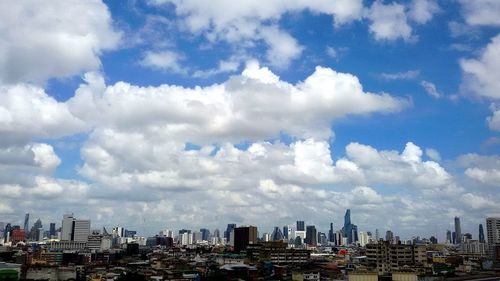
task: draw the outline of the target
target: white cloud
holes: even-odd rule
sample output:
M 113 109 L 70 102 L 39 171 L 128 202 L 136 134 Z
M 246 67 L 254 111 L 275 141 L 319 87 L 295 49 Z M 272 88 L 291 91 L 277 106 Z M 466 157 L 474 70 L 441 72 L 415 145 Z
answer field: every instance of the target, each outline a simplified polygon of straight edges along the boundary
M 99 55 L 105 50 L 116 48 L 121 35 L 113 29 L 110 14 L 106 6 L 99 0 L 72 2 L 59 0 L 45 2 L 20 1 L 10 2 L 1 1 L 0 6 L 0 43 L 0 82 L 7 83 L 25 82 L 27 81 L 41 83 L 52 77 L 65 77 L 100 68 Z
M 66 104 L 58 101 L 47 95 L 43 89 L 34 86 L 23 84 L 18 84 L 13 86 L 0 86 L 0 143 L 17 143 L 21 140 L 26 142 L 35 137 L 54 138 L 69 135 L 80 132 L 86 129 L 86 124 L 82 121 L 72 115 L 69 111 Z
M 420 72 L 419 70 L 409 70 L 405 72 L 391 73 L 381 73 L 380 75 L 383 79 L 390 80 L 411 80 L 416 78 L 419 76 Z
M 370 20 L 369 30 L 374 36 L 376 40 L 395 40 L 400 38 L 406 41 L 411 41 L 416 38 L 412 35 L 412 29 L 407 21 L 407 15 L 405 11 L 405 6 L 396 3 L 386 4 L 378 0 L 376 0 L 367 11 L 366 17 Z
M 409 16 L 414 22 L 421 24 L 425 24 L 433 18 L 434 14 L 440 11 L 439 5 L 436 0 L 413 0 L 410 5 Z
M 181 62 L 184 58 L 184 56 L 172 51 L 166 50 L 164 51 L 159 51 L 157 52 L 153 51 L 149 51 L 145 52 L 140 64 L 144 66 L 165 71 L 177 73 L 187 73 L 186 68 L 182 67 Z
M 441 159 L 440 153 L 436 150 L 431 148 L 427 148 L 425 151 L 426 154 L 431 160 L 439 162 Z
M 236 57 L 234 56 L 226 60 L 223 60 L 219 61 L 217 67 L 211 69 L 203 70 L 197 70 L 192 73 L 193 77 L 202 78 L 207 78 L 216 75 L 224 73 L 232 73 L 237 72 L 241 64 L 242 58 Z
M 425 90 L 428 95 L 432 97 L 437 99 L 442 97 L 442 95 L 437 89 L 434 83 L 427 81 L 424 80 L 420 82 L 420 84 Z
M 495 186 L 499 186 L 500 184 L 500 169 L 487 169 L 473 168 L 470 168 L 466 169 L 465 174 L 469 177 L 478 181 L 482 183 Z
M 492 130 L 496 131 L 500 131 L 500 108 L 499 110 L 495 110 L 494 109 L 493 114 L 491 117 L 487 117 L 487 121 L 488 127 Z
M 196 35 L 202 34 L 211 41 L 223 41 L 238 45 L 244 48 L 254 47 L 257 42 L 264 41 L 268 48 L 266 56 L 270 63 L 278 67 L 285 67 L 293 60 L 299 57 L 303 48 L 292 36 L 276 26 L 277 21 L 285 14 L 308 10 L 314 13 L 331 15 L 336 26 L 356 20 L 361 19 L 363 6 L 362 0 L 351 0 L 329 1 L 325 0 L 315 1 L 309 1 L 297 0 L 291 1 L 275 0 L 269 1 L 264 5 L 259 2 L 247 0 L 237 2 L 225 0 L 210 1 L 210 2 L 195 0 L 181 1 L 173 0 L 171 1 L 150 1 L 150 5 L 161 5 L 169 3 L 175 4 L 175 11 L 185 29 Z
M 500 2 L 496 0 L 476 0 L 472 1 L 464 0 L 459 0 L 462 6 L 462 10 L 466 23 L 470 25 L 491 26 L 500 26 L 500 17 L 498 16 L 500 13 Z
M 367 114 L 375 112 L 396 112 L 408 105 L 407 101 L 391 97 L 385 93 L 379 94 L 364 92 L 358 78 L 349 74 L 339 73 L 327 68 L 317 67 L 314 73 L 302 82 L 293 85 L 281 80 L 267 68 L 262 68 L 252 61 L 240 76 L 235 76 L 223 84 L 191 89 L 166 85 L 144 88 L 121 82 L 105 87 L 102 78 L 91 75 L 86 76 L 88 83 L 81 86 L 74 97 L 68 103 L 73 114 L 95 126 L 110 126 L 129 131 L 138 131 L 149 135 L 168 136 L 174 140 L 179 140 L 202 144 L 225 141 L 242 141 L 275 138 L 284 132 L 299 137 L 329 138 L 332 134 L 330 127 L 334 119 L 352 114 Z
M 492 200 L 487 198 L 480 195 L 469 193 L 467 193 L 462 195 L 462 203 L 463 203 L 473 209 L 493 209 L 497 207 L 497 204 L 493 201 Z
M 465 91 L 469 92 L 478 96 L 493 99 L 500 99 L 500 79 L 498 79 L 500 72 L 500 35 L 494 37 L 481 53 L 479 57 L 475 59 L 464 59 L 460 60 L 460 65 L 464 74 L 464 80 L 462 85 Z

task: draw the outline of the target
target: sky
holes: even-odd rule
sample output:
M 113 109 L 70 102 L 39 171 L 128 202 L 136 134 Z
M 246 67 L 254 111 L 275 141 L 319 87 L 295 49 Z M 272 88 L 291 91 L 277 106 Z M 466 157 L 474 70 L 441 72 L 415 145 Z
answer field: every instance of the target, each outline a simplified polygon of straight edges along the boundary
M 93 228 L 123 226 L 149 236 L 163 229 L 197 228 L 224 229 L 226 224 L 257 225 L 261 233 L 301 220 L 326 232 L 331 221 L 336 229 L 342 228 L 344 211 L 350 207 L 353 221 L 361 231 L 390 230 L 403 238 L 437 236 L 442 242 L 456 215 L 462 219 L 462 232 L 469 232 L 477 239 L 478 225 L 490 216 L 500 216 L 500 16 L 500 0 L 418 0 L 400 1 L 324 0 L 213 1 L 193 0 L 147 0 L 143 1 L 55 0 L 47 1 L 0 1 L 0 221 L 22 224 L 25 212 L 45 223 L 61 221 L 63 213 L 73 213 L 78 218 L 91 219 Z

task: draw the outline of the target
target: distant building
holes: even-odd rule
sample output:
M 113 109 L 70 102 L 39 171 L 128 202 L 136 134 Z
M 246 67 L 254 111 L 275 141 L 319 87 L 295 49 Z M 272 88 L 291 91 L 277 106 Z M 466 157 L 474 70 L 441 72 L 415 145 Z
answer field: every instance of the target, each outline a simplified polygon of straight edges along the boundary
M 26 213 L 25 215 L 24 224 L 24 228 L 23 228 L 25 231 L 25 233 L 28 233 L 29 229 L 29 215 L 30 217 L 29 213 Z
M 305 231 L 305 222 L 303 221 L 297 221 L 296 224 L 296 231 Z
M 427 262 L 426 250 L 426 246 L 409 245 L 399 244 L 401 245 L 392 244 L 388 241 L 379 242 L 379 243 L 366 245 L 366 266 L 369 268 L 375 269 L 380 275 L 411 268 L 421 267 Z
M 231 234 L 236 227 L 236 224 L 228 224 L 227 227 L 226 231 L 224 231 L 224 237 L 229 244 L 231 240 L 232 242 L 231 235 Z
M 56 230 L 55 223 L 50 223 L 49 233 L 50 237 L 51 238 L 56 235 Z
M 71 241 L 72 237 L 73 222 L 75 219 L 73 216 L 73 214 L 67 214 L 63 215 L 62 225 L 61 236 L 61 240 L 66 241 Z
M 313 225 L 311 225 L 306 227 L 306 237 L 304 241 L 307 244 L 312 246 L 316 246 L 317 244 L 317 231 L 315 226 Z
M 479 229 L 478 234 L 479 232 L 478 239 L 480 243 L 485 243 L 485 238 L 483 226 L 482 224 L 479 224 Z
M 271 235 L 271 240 L 274 241 L 280 241 L 284 239 L 284 236 L 281 230 L 278 226 L 275 226 L 273 231 Z
M 354 243 L 358 241 L 358 237 L 357 226 L 351 223 L 351 214 L 350 209 L 347 209 L 344 218 L 344 226 L 342 230 L 343 234 L 347 239 L 347 243 L 350 244 Z
M 234 229 L 234 250 L 235 252 L 239 252 L 246 249 L 246 247 L 250 244 L 255 244 L 257 241 L 257 227 L 253 226 L 248 226 L 246 227 L 238 227 Z
M 493 218 L 491 217 L 486 219 L 487 238 L 489 244 L 500 244 L 500 218 Z
M 71 241 L 83 242 L 87 242 L 90 234 L 91 224 L 90 220 L 74 220 L 73 223 L 72 233 L 72 237 Z
M 460 219 L 459 217 L 455 217 L 454 220 L 455 231 L 455 235 L 456 239 L 455 240 L 455 244 L 461 244 L 462 240 L 462 236 L 461 229 Z
M 449 243 L 453 243 L 451 231 L 449 230 L 447 230 L 446 235 L 446 242 Z

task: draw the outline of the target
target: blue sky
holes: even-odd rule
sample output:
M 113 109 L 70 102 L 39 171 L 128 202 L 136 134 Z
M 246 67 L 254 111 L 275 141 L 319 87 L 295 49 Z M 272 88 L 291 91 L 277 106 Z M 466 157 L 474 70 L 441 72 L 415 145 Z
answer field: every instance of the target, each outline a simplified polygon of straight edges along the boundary
M 258 224 L 264 232 L 299 219 L 326 229 L 330 220 L 339 225 L 346 208 L 351 208 L 354 222 L 364 231 L 391 229 L 403 237 L 436 235 L 443 238 L 455 215 L 462 217 L 464 229 L 476 236 L 477 226 L 488 216 L 498 216 L 500 169 L 500 67 L 500 2 L 493 0 L 467 1 L 412 0 L 408 1 L 268 1 L 264 3 L 196 0 L 96 1 L 52 1 L 42 4 L 16 4 L 3 9 L 0 26 L 0 68 L 0 172 L 0 221 L 20 221 L 26 211 L 46 221 L 59 221 L 64 212 L 74 212 L 77 217 L 92 218 L 93 227 L 123 225 L 151 234 L 163 228 L 203 227 L 220 228 L 227 223 Z M 391 214 L 395 208 L 401 211 L 397 218 Z

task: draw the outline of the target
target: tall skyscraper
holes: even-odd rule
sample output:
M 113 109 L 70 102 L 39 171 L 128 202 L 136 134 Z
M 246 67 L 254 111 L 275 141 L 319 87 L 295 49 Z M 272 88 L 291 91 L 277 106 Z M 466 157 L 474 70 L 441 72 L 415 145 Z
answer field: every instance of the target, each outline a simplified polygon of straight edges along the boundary
M 29 213 L 26 213 L 25 215 L 24 224 L 24 228 L 23 228 L 25 231 L 25 233 L 28 233 L 29 229 Z
M 459 217 L 455 217 L 454 219 L 455 233 L 456 239 L 455 243 L 457 244 L 461 244 L 462 238 L 461 227 L 460 223 L 460 219 Z
M 351 214 L 350 209 L 347 209 L 344 218 L 344 226 L 342 230 L 342 231 L 344 235 L 347 239 L 347 243 L 350 244 L 354 243 L 358 241 L 357 226 L 351 223 Z
M 305 225 L 304 221 L 297 221 L 296 224 L 296 231 L 305 231 Z
M 335 241 L 335 233 L 333 227 L 333 223 L 330 223 L 330 228 L 328 234 L 328 241 L 334 243 Z
M 71 241 L 72 236 L 73 222 L 75 219 L 73 216 L 73 214 L 67 214 L 63 215 L 62 225 L 61 236 L 61 240 L 67 241 Z
M 478 238 L 480 243 L 485 243 L 485 238 L 483 226 L 482 224 L 479 224 L 479 231 Z
M 51 236 L 55 236 L 56 234 L 56 230 L 55 223 L 50 223 L 49 235 Z
M 311 225 L 306 227 L 306 237 L 304 242 L 309 245 L 314 246 L 318 245 L 317 244 L 317 231 L 315 226 L 313 225 Z
M 281 233 L 281 229 L 277 226 L 275 226 L 273 231 L 271 235 L 271 240 L 274 241 L 279 241 L 283 240 L 284 237 L 282 231 Z
M 391 242 L 392 242 L 393 238 L 394 238 L 394 234 L 393 233 L 391 230 L 387 230 L 386 233 L 385 240 Z
M 228 224 L 227 227 L 226 231 L 224 231 L 224 239 L 225 237 L 228 244 L 231 240 L 231 235 L 232 231 L 236 228 L 236 224 Z
M 238 253 L 241 251 L 246 249 L 249 244 L 255 244 L 257 241 L 257 227 L 253 226 L 250 226 L 246 227 L 240 227 L 234 228 L 234 251 Z
M 289 240 L 291 237 L 291 230 L 289 226 L 288 225 L 284 225 L 286 226 L 283 226 L 283 236 L 285 240 Z
M 453 243 L 452 234 L 450 230 L 447 230 L 446 235 L 446 239 L 447 243 Z
M 209 239 L 210 231 L 207 229 L 205 228 L 201 228 L 203 229 L 200 229 L 201 236 L 201 240 L 206 241 L 210 240 Z
M 499 244 L 500 242 L 500 218 L 493 218 L 491 217 L 486 219 L 487 238 L 489 244 Z

